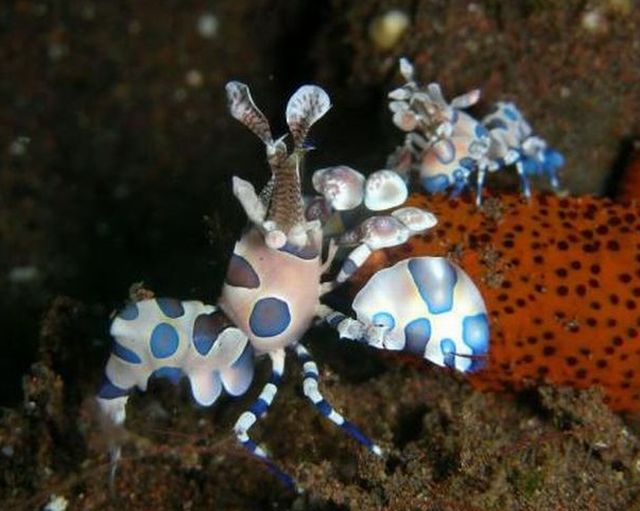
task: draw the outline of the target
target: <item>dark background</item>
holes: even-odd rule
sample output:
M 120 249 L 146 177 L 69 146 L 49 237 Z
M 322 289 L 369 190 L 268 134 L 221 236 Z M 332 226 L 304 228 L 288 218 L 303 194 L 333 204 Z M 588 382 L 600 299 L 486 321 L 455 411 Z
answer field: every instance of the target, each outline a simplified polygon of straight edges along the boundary
M 286 99 L 301 83 L 314 82 L 328 89 L 335 107 L 311 134 L 317 149 L 308 160 L 312 168 L 345 162 L 367 173 L 383 166 L 387 155 L 403 137 L 390 123 L 385 94 L 398 82 L 397 59 L 403 54 L 413 59 L 423 80 L 440 80 L 447 97 L 480 86 L 485 96 L 475 111 L 481 116 L 492 100 L 507 98 L 519 103 L 536 130 L 567 155 L 564 183 L 573 193 L 604 193 L 612 171 L 621 169 L 638 133 L 639 63 L 638 12 L 633 2 L 477 2 L 399 1 L 395 2 L 297 1 L 255 1 L 107 2 L 21 1 L 4 3 L 0 10 L 0 326 L 0 404 L 15 405 L 21 398 L 21 376 L 37 358 L 41 320 L 56 297 L 69 296 L 84 322 L 76 342 L 91 346 L 87 367 L 98 373 L 108 341 L 106 332 L 109 312 L 122 304 L 132 283 L 141 281 L 161 295 L 215 301 L 229 251 L 245 219 L 230 193 L 230 178 L 234 173 L 259 185 L 268 174 L 260 142 L 225 112 L 224 82 L 235 78 L 249 83 L 256 101 L 272 121 L 275 133 L 284 132 L 283 112 Z M 370 37 L 371 24 L 391 8 L 402 10 L 411 24 L 401 38 L 388 49 L 379 48 Z M 219 22 L 215 35 L 203 36 L 198 29 L 199 18 L 212 15 Z

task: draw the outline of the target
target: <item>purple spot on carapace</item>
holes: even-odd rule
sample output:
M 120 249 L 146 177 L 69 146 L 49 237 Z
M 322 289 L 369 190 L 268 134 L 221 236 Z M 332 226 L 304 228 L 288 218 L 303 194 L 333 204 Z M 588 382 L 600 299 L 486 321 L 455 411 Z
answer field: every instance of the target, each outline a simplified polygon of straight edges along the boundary
M 420 356 L 424 356 L 427 343 L 431 335 L 431 326 L 430 321 L 426 318 L 418 318 L 405 325 L 405 335 L 406 341 L 405 346 L 405 350 Z
M 129 394 L 130 389 L 124 389 L 113 384 L 110 379 L 106 376 L 104 376 L 103 381 L 101 385 L 98 393 L 98 397 L 105 399 L 113 399 L 125 396 Z
M 280 251 L 285 252 L 305 260 L 310 260 L 315 258 L 319 256 L 319 251 L 317 247 L 310 243 L 304 246 L 299 246 L 286 242 L 284 246 L 279 249 Z
M 179 337 L 175 328 L 167 323 L 160 323 L 154 328 L 150 338 L 150 348 L 152 353 L 155 358 L 167 358 L 173 355 L 177 351 L 179 343 Z
M 123 360 L 132 364 L 139 364 L 142 362 L 139 356 L 133 351 L 114 340 L 113 345 L 112 353 L 117 357 Z
M 208 354 L 220 333 L 225 329 L 231 325 L 226 315 L 221 311 L 216 311 L 209 314 L 200 314 L 196 319 L 194 323 L 193 334 L 193 342 L 196 349 L 200 355 L 204 356 Z
M 168 379 L 172 384 L 177 385 L 182 377 L 185 376 L 181 368 L 175 367 L 164 366 L 155 370 L 149 377 Z
M 249 321 L 249 325 L 252 331 L 256 336 L 263 337 L 271 337 L 279 335 L 286 330 L 290 323 L 291 319 L 289 308 L 286 302 L 274 297 L 269 297 L 258 300 L 252 310 Z
M 435 154 L 437 159 L 440 163 L 445 164 L 451 163 L 454 159 L 456 154 L 455 148 L 453 144 L 450 140 L 445 139 L 438 141 L 434 148 Z
M 138 317 L 139 313 L 138 306 L 133 302 L 127 304 L 116 316 L 124 320 L 130 321 L 134 320 Z
M 184 313 L 184 308 L 182 304 L 179 300 L 172 298 L 156 298 L 156 302 L 158 306 L 165 315 L 170 318 L 176 318 L 181 317 Z
M 229 262 L 227 273 L 225 280 L 227 284 L 236 287 L 249 288 L 251 289 L 258 288 L 260 284 L 260 280 L 256 272 L 248 261 L 244 258 L 236 254 L 233 254 Z

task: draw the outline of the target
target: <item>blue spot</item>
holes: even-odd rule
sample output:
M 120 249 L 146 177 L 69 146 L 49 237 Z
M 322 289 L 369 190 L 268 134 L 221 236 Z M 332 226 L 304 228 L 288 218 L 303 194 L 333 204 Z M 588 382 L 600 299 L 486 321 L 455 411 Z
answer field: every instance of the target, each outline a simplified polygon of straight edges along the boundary
M 476 161 L 472 158 L 468 157 L 464 157 L 459 160 L 458 164 L 468 170 L 472 170 L 474 169 L 476 165 Z
M 229 262 L 225 279 L 226 283 L 232 286 L 253 289 L 257 288 L 260 284 L 260 280 L 257 274 L 249 262 L 244 258 L 234 253 Z
M 214 319 L 214 314 L 202 314 L 198 315 L 194 323 L 193 333 L 192 335 L 194 346 L 200 355 L 205 356 L 209 353 L 219 334 L 220 330 L 219 322 Z
M 443 164 L 447 164 L 453 161 L 455 157 L 456 152 L 453 144 L 450 140 L 444 139 L 437 143 L 440 147 L 444 147 L 446 149 L 438 151 L 434 149 L 434 152 L 438 161 Z
M 132 364 L 139 364 L 142 362 L 139 356 L 133 351 L 114 340 L 112 353 L 116 356 L 123 360 Z
M 482 124 L 478 123 L 475 128 L 475 133 L 476 137 L 481 138 L 489 136 L 489 134 L 487 130 Z
M 272 372 L 270 377 L 268 381 L 268 383 L 272 383 L 273 385 L 277 386 L 281 383 L 282 377 L 282 373 Z
M 543 165 L 547 171 L 553 171 L 558 168 L 563 166 L 565 162 L 562 154 L 555 150 L 550 148 L 546 148 L 544 155 L 544 161 Z
M 425 318 L 419 318 L 412 321 L 405 326 L 405 335 L 406 341 L 405 346 L 405 350 L 420 356 L 424 356 L 427 343 L 431 335 L 431 326 L 429 320 Z
M 372 324 L 378 326 L 383 326 L 387 327 L 391 329 L 395 327 L 395 320 L 393 316 L 389 313 L 385 312 L 379 312 L 374 314 L 372 318 Z
M 432 314 L 437 314 L 450 311 L 453 306 L 453 299 L 454 289 L 457 282 L 457 275 L 455 269 L 446 259 L 438 257 L 424 257 L 409 260 L 408 267 L 415 284 L 423 300 Z
M 348 258 L 347 258 L 343 264 L 341 270 L 345 275 L 349 276 L 353 274 L 358 268 L 358 266 L 354 263 L 352 259 Z
M 328 321 L 329 325 L 335 328 L 346 318 L 346 316 L 340 313 L 336 313 L 331 315 L 330 319 Z
M 369 449 L 373 446 L 373 442 L 367 437 L 354 425 L 350 422 L 345 420 L 341 427 L 343 429 L 355 439 L 363 445 Z
M 184 308 L 182 304 L 179 300 L 171 298 L 156 298 L 156 302 L 161 310 L 167 317 L 172 318 L 176 318 L 181 317 L 184 313 Z
M 267 410 L 269 406 L 266 401 L 259 397 L 248 410 L 253 413 L 259 419 Z
M 510 107 L 504 107 L 503 112 L 503 113 L 509 120 L 513 121 L 517 121 L 519 117 L 517 111 Z
M 494 118 L 487 122 L 485 125 L 488 130 L 499 129 L 507 130 L 508 129 L 506 124 L 503 120 L 498 118 Z
M 481 313 L 474 316 L 468 316 L 463 319 L 463 330 L 462 335 L 464 343 L 471 348 L 473 355 L 482 355 L 487 353 L 489 345 L 489 327 L 487 315 L 483 313 Z
M 183 376 L 184 374 L 181 368 L 175 367 L 164 366 L 155 370 L 150 376 L 151 377 L 168 379 L 172 384 L 177 385 Z
M 311 379 L 317 381 L 319 380 L 319 376 L 317 373 L 313 372 L 305 372 L 303 375 L 303 380 L 306 379 Z
M 333 409 L 332 408 L 331 406 L 326 400 L 322 399 L 322 400 L 316 403 L 315 404 L 316 408 L 318 409 L 321 414 L 328 417 L 331 413 Z
M 459 118 L 458 110 L 456 109 L 454 109 L 452 114 L 451 121 L 450 121 L 452 124 L 456 124 Z
M 538 174 L 540 170 L 540 166 L 538 162 L 533 158 L 525 156 L 522 156 L 521 161 L 523 172 L 527 175 L 534 175 Z
M 118 313 L 118 317 L 124 320 L 130 321 L 134 320 L 138 317 L 139 313 L 138 307 L 136 303 L 129 303 Z
M 455 182 L 462 182 L 466 183 L 465 176 L 465 169 L 458 167 L 453 172 L 454 183 Z
M 258 300 L 254 306 L 249 319 L 249 325 L 252 331 L 256 336 L 263 337 L 271 337 L 276 336 L 285 331 L 291 322 L 291 318 L 289 308 L 286 302 L 274 297 L 269 297 Z
M 105 399 L 113 399 L 121 397 L 128 395 L 130 389 L 124 389 L 117 386 L 112 383 L 109 378 L 105 375 L 104 377 L 98 393 L 98 397 Z
M 175 328 L 167 323 L 159 323 L 154 329 L 150 338 L 150 346 L 152 354 L 157 358 L 167 358 L 173 355 L 177 351 L 179 343 L 179 337 Z
M 436 193 L 444 191 L 450 185 L 449 179 L 446 175 L 442 174 L 438 174 L 434 176 L 421 177 L 421 182 L 422 185 L 425 190 L 431 193 Z
M 279 249 L 280 251 L 285 252 L 305 260 L 310 260 L 315 258 L 319 256 L 319 252 L 317 247 L 310 243 L 302 247 L 286 242 L 284 246 Z
M 456 351 L 455 344 L 453 340 L 449 338 L 443 338 L 440 343 L 440 348 L 444 358 L 444 366 L 451 368 L 455 368 L 455 355 Z

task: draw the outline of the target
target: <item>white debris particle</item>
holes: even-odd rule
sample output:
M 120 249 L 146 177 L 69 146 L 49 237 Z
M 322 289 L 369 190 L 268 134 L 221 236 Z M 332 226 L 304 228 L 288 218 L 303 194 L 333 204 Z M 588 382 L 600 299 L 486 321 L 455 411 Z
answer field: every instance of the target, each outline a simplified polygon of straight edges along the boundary
M 581 24 L 583 29 L 591 33 L 597 34 L 606 32 L 608 28 L 608 24 L 605 17 L 600 9 L 594 8 L 595 9 L 588 10 L 582 15 Z
M 37 267 L 33 266 L 18 266 L 10 269 L 8 275 L 8 279 L 10 282 L 18 284 L 31 282 L 35 280 L 39 277 L 39 271 Z
M 25 136 L 19 136 L 14 139 L 9 145 L 9 152 L 12 156 L 19 157 L 25 155 L 27 150 L 27 147 L 30 141 L 30 138 Z
M 209 39 L 213 38 L 217 35 L 219 26 L 219 22 L 216 16 L 211 13 L 206 13 L 201 15 L 198 19 L 197 24 L 197 30 L 200 36 L 204 38 Z
M 130 35 L 136 35 L 140 33 L 142 28 L 142 27 L 141 23 L 137 20 L 132 20 L 128 25 L 128 31 Z
M 51 494 L 50 500 L 47 504 L 43 509 L 43 511 L 66 511 L 68 504 L 68 500 L 62 496 L 57 496 L 59 495 Z
M 48 48 L 48 53 L 49 57 L 52 61 L 56 61 L 60 60 L 66 56 L 68 52 L 68 47 L 61 43 L 56 42 L 52 42 Z
M 405 12 L 396 9 L 392 9 L 374 18 L 369 26 L 369 36 L 376 47 L 381 50 L 390 50 L 396 45 L 409 26 L 410 21 L 409 17 Z
M 178 88 L 174 91 L 174 100 L 179 103 L 183 102 L 187 97 L 188 95 L 186 90 L 182 87 Z
M 194 88 L 198 88 L 198 87 L 202 86 L 203 82 L 204 82 L 204 78 L 202 74 L 199 70 L 195 69 L 191 69 L 186 73 L 185 78 L 186 83 L 190 86 Z
M 2 447 L 1 451 L 3 455 L 10 458 L 14 456 L 15 451 L 12 445 L 6 445 Z

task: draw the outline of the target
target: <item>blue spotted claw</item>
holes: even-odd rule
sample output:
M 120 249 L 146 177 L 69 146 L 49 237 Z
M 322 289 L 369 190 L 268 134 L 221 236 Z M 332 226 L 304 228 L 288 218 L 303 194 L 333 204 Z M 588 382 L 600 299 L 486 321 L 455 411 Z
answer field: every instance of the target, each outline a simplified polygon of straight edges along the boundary
M 464 372 L 473 371 L 481 367 L 489 349 L 489 324 L 485 304 L 476 286 L 465 272 L 455 264 L 442 257 L 422 257 L 403 260 L 389 268 L 377 271 L 355 297 L 352 306 L 357 315 L 355 319 L 325 308 L 325 320 L 338 331 L 343 338 L 362 341 L 376 348 L 398 351 L 402 350 L 426 359 L 438 365 Z
M 166 378 L 176 384 L 185 376 L 189 381 L 192 395 L 197 403 L 203 406 L 210 406 L 219 397 L 223 389 L 228 393 L 235 396 L 243 394 L 251 384 L 254 372 L 253 351 L 245 334 L 231 324 L 225 314 L 213 306 L 197 301 L 181 301 L 169 298 L 154 298 L 129 304 L 116 315 L 112 323 L 110 332 L 113 337 L 112 351 L 106 366 L 104 379 L 97 396 L 97 402 L 103 414 L 113 424 L 122 426 L 126 417 L 126 406 L 129 396 L 135 388 L 145 391 L 150 377 Z M 112 459 L 119 457 L 119 446 L 112 446 Z

